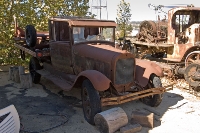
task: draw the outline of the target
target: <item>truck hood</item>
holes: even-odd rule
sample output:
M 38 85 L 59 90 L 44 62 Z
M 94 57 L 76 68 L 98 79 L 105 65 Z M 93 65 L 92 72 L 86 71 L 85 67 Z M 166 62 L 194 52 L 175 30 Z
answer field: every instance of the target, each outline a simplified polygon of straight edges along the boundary
M 109 45 L 103 44 L 96 45 L 90 44 L 79 44 L 73 47 L 73 52 L 76 56 L 77 53 L 79 56 L 89 57 L 105 62 L 110 63 L 114 57 L 114 56 L 116 57 L 120 55 L 121 54 L 125 54 L 128 52 L 120 50 L 113 47 Z

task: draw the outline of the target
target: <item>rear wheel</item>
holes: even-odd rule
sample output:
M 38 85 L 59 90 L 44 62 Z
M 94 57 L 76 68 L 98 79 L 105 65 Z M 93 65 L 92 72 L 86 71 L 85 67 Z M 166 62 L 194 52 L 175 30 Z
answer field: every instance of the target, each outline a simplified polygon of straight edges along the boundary
M 25 34 L 26 44 L 30 47 L 34 47 L 36 44 L 37 40 L 37 36 L 36 29 L 35 30 L 34 26 L 30 25 L 27 25 L 25 29 Z
M 185 62 L 185 67 L 186 67 L 193 63 L 200 64 L 200 52 L 199 51 L 196 51 L 192 52 L 186 57 Z
M 143 102 L 143 103 L 152 107 L 156 107 L 161 103 L 162 99 L 162 94 L 156 94 L 156 95 L 145 97 L 140 100 Z M 150 76 L 148 84 L 147 83 L 146 89 L 155 88 L 163 87 L 162 86 L 162 84 L 160 78 L 154 74 L 150 74 L 152 75 Z
M 39 63 L 38 59 L 34 57 L 33 56 L 30 60 L 29 65 L 29 71 L 31 75 L 32 78 L 32 82 L 36 84 L 40 82 L 41 75 L 35 71 L 38 70 L 42 69 L 42 68 Z
M 91 82 L 87 79 L 83 81 L 81 93 L 82 101 L 83 110 L 84 116 L 87 122 L 93 125 L 94 125 L 94 117 L 97 113 L 101 112 L 101 106 L 100 97 L 97 91 L 93 86 Z

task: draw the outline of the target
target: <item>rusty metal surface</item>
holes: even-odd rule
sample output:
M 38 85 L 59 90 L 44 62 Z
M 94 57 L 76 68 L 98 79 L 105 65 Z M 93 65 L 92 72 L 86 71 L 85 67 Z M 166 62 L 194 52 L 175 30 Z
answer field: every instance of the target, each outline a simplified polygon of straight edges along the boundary
M 187 44 L 174 44 L 173 54 L 171 55 L 167 55 L 167 59 L 166 57 L 165 60 L 169 60 L 173 61 L 173 59 L 176 61 L 180 62 L 187 51 L 188 50 L 194 45 L 190 43 L 190 44 L 185 45 Z
M 49 72 L 51 71 L 44 69 L 40 70 L 37 70 L 37 73 L 41 74 L 42 76 L 51 81 L 56 85 L 62 89 L 62 90 L 66 91 L 70 91 L 72 87 L 72 83 L 65 79 L 61 77 L 56 76 Z
M 193 63 L 189 65 L 188 65 L 185 70 L 184 76 L 186 80 L 190 85 L 190 86 L 195 87 L 199 87 L 200 85 L 200 64 L 197 64 Z
M 191 52 L 198 49 L 198 47 L 197 47 L 200 43 L 200 19 L 199 21 L 200 13 L 200 8 L 198 7 L 177 7 L 168 11 L 168 17 L 167 21 L 162 21 L 158 19 L 158 22 L 148 21 L 143 21 L 140 26 L 140 31 L 138 35 L 137 36 L 137 40 L 133 42 L 138 47 L 148 46 L 149 47 L 155 47 L 159 50 L 149 49 L 146 50 L 151 51 L 147 53 L 156 52 L 166 52 L 167 54 L 167 58 L 165 58 L 165 60 L 177 62 L 180 62 Z M 182 22 L 181 18 L 184 16 L 188 16 L 187 21 Z M 167 48 L 166 45 L 173 46 L 173 50 L 172 48 Z M 161 32 L 161 36 L 157 35 L 160 34 Z M 145 50 L 147 49 L 142 49 Z
M 200 51 L 194 51 L 192 52 L 186 57 L 185 62 L 185 67 L 186 67 L 191 64 L 193 63 L 200 64 Z
M 116 49 L 114 47 L 104 44 L 97 45 L 93 44 L 81 44 L 77 45 L 74 45 L 73 51 L 74 57 L 74 70 L 76 74 L 80 73 L 82 71 L 90 69 L 93 70 L 98 70 L 111 80 L 114 86 L 119 92 L 127 90 L 134 84 L 134 80 L 133 80 L 130 82 L 124 81 L 124 83 L 120 84 L 116 84 L 116 65 L 118 61 L 118 60 L 122 59 L 123 60 L 127 59 L 132 58 L 133 62 L 134 63 L 129 65 L 131 66 L 123 66 L 127 68 L 122 68 L 117 71 L 127 72 L 126 71 L 126 69 L 132 69 L 132 75 L 131 79 L 135 79 L 134 78 L 135 60 L 133 55 L 124 51 Z M 123 73 L 122 77 L 126 79 L 127 77 Z
M 115 22 L 113 20 L 113 22 L 99 21 L 101 22 L 93 21 L 71 21 L 69 22 L 70 26 L 101 26 L 112 27 L 116 27 L 117 26 Z
M 33 56 L 34 57 L 36 57 L 36 52 L 29 49 L 25 46 L 15 43 L 14 42 L 14 46 L 15 46 L 23 51 L 24 51 Z
M 174 49 L 173 54 L 168 56 L 169 60 L 171 58 L 175 58 L 180 60 L 180 62 L 183 58 L 185 54 L 190 48 L 195 46 L 196 42 L 198 42 L 200 34 L 198 30 L 200 23 L 200 22 L 197 18 L 196 14 L 200 14 L 200 8 L 194 7 L 181 7 L 179 8 L 171 9 L 168 14 L 168 21 L 169 19 L 168 26 L 168 43 L 174 44 Z M 181 28 L 180 26 L 178 27 L 176 26 L 175 21 L 176 21 L 175 16 L 179 14 L 186 14 L 190 15 L 191 19 L 189 20 L 188 25 L 183 25 Z M 180 31 L 181 30 L 183 31 Z
M 161 43 L 148 43 L 134 40 L 132 40 L 132 44 L 133 43 L 137 45 L 140 45 L 154 47 L 164 47 L 168 48 L 169 47 L 173 47 L 174 45 L 173 44 Z
M 198 7 L 178 7 L 173 9 L 172 9 L 168 11 L 168 42 L 169 44 L 173 44 L 176 43 L 175 32 L 176 28 L 175 30 L 173 26 L 174 22 L 172 21 L 175 21 L 175 17 L 174 16 L 176 12 L 178 12 L 182 11 L 184 14 L 184 12 L 193 11 L 200 11 L 200 8 Z
M 165 75 L 164 74 L 162 68 L 158 65 L 152 62 L 144 60 L 136 59 L 136 67 L 135 80 L 143 87 L 144 87 L 148 84 L 149 78 L 152 73 L 156 74 L 156 75 L 161 77 Z
M 76 80 L 80 77 L 84 76 L 85 77 L 89 79 L 93 85 L 95 89 L 99 91 L 103 91 L 109 89 L 111 81 L 103 74 L 98 71 L 94 70 L 86 70 L 84 71 L 83 71 L 78 75 Z M 77 81 L 73 82 L 76 83 L 76 82 Z
M 60 71 L 65 72 L 69 74 L 74 74 L 72 67 L 71 68 L 72 62 L 71 47 L 69 43 L 70 42 L 51 42 L 50 44 L 49 42 L 50 48 L 50 52 L 51 60 L 53 67 L 56 67 L 54 68 Z
M 45 63 L 42 65 L 44 66 L 44 70 L 39 70 L 38 73 L 40 73 L 40 74 L 53 82 L 64 90 L 67 91 L 69 91 L 74 87 L 78 80 L 83 80 L 80 78 L 86 79 L 84 78 L 88 78 L 91 82 L 96 90 L 101 91 L 107 90 L 110 86 L 111 81 L 104 75 L 98 71 L 94 70 L 86 70 L 79 73 L 79 75 L 75 75 L 69 74 L 68 73 L 59 71 L 54 68 L 56 67 L 52 67 L 52 65 Z M 76 85 L 80 87 L 81 85 L 82 84 L 78 85 Z
M 99 40 L 87 41 L 78 43 L 74 43 L 73 36 L 72 26 L 85 26 L 88 28 L 97 28 L 93 30 L 95 30 L 102 26 L 111 27 L 115 27 L 116 23 L 113 21 L 109 21 L 90 19 L 81 19 L 75 18 L 69 19 L 65 17 L 59 17 L 50 19 L 49 28 L 50 40 L 47 44 L 49 45 L 50 51 L 50 59 L 43 62 L 43 68 L 49 72 L 48 74 L 43 71 L 38 71 L 63 89 L 68 91 L 75 87 L 81 87 L 83 79 L 89 79 L 93 85 L 95 89 L 101 93 L 110 93 L 110 95 L 114 95 L 118 96 L 120 92 L 122 94 L 131 91 L 131 87 L 136 86 L 141 88 L 147 85 L 149 80 L 149 76 L 153 73 L 158 76 L 162 76 L 162 71 L 156 64 L 145 61 L 138 61 L 136 64 L 135 56 L 129 52 L 116 49 L 113 42 Z M 148 95 L 146 91 L 142 91 L 134 94 L 143 94 L 142 98 L 144 97 L 165 92 L 157 91 L 161 88 L 150 88 L 151 91 Z M 134 100 L 135 95 L 130 95 L 132 96 L 122 102 Z M 46 36 L 49 33 L 41 33 L 40 37 Z M 143 69 L 138 69 L 137 66 L 141 67 Z M 97 27 L 91 27 L 93 26 L 99 26 Z M 138 83 L 134 82 L 137 80 Z
M 74 45 L 73 48 L 74 68 L 75 74 L 79 74 L 80 72 L 84 70 L 91 69 L 97 70 L 101 72 L 106 75 L 110 80 L 111 78 L 111 72 L 112 68 L 111 63 L 114 55 L 118 55 L 121 54 L 120 51 L 117 50 L 113 51 L 108 50 L 110 49 L 114 49 L 111 47 L 112 46 L 100 44 L 102 45 L 97 45 L 77 44 L 79 45 Z
M 167 85 L 169 86 L 157 88 L 153 88 L 137 92 L 136 92 L 125 94 L 121 96 L 112 97 L 108 98 L 101 98 L 101 104 L 102 106 L 117 105 L 131 101 L 135 100 L 149 96 L 151 96 L 157 94 L 161 94 L 165 92 L 173 89 L 173 86 L 171 85 Z
M 167 22 L 165 21 L 160 21 L 156 22 L 152 21 L 148 20 L 150 21 L 143 21 L 140 25 L 140 31 L 137 35 L 137 40 L 142 42 L 146 42 L 147 44 L 145 45 L 149 46 L 152 43 L 158 45 L 159 47 L 159 43 L 166 43 L 167 39 Z
M 106 20 L 102 20 L 92 19 L 77 17 L 52 17 L 54 18 L 50 18 L 50 20 L 59 21 L 65 21 L 69 22 L 69 25 L 72 26 L 98 26 L 102 27 L 101 26 L 111 27 L 115 27 L 118 25 L 114 22 L 116 21 Z

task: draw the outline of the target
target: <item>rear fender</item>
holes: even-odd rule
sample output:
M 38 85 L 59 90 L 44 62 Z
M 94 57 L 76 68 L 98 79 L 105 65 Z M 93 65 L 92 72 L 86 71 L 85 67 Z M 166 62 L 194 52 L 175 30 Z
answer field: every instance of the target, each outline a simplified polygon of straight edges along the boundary
M 100 72 L 95 70 L 84 70 L 86 71 L 82 71 L 81 74 L 80 72 L 76 79 L 74 87 L 76 86 L 81 87 L 83 80 L 87 78 L 88 79 L 90 80 L 94 87 L 97 91 L 103 91 L 109 89 L 111 81 L 104 75 Z
M 154 73 L 155 74 L 160 77 L 164 76 L 164 74 L 162 68 L 158 65 L 150 61 L 140 60 L 141 59 L 136 59 L 136 67 L 135 78 L 136 80 L 139 84 L 140 85 L 143 87 L 145 87 L 148 83 L 150 75 Z

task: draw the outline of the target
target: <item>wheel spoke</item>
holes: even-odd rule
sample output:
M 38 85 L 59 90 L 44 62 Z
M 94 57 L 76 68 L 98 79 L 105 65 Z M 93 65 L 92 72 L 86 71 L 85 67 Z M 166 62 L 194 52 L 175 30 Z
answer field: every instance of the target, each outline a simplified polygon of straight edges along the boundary
M 197 54 L 196 60 L 200 60 L 200 54 Z
M 194 60 L 191 58 L 190 58 L 187 60 L 194 63 L 196 61 Z

